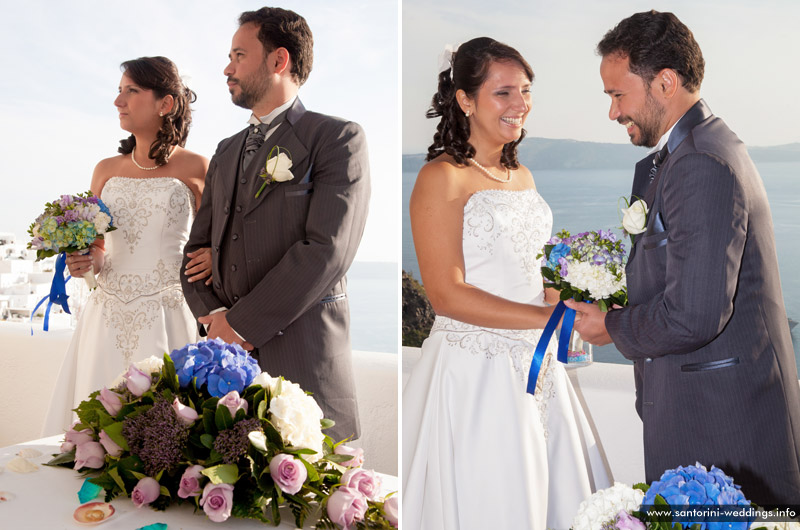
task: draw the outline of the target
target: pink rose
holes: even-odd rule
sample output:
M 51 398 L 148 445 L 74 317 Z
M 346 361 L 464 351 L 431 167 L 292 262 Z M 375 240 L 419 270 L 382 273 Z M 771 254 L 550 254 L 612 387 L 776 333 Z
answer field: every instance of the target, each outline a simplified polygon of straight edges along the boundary
M 124 376 L 127 388 L 130 392 L 136 396 L 141 396 L 150 389 L 152 381 L 150 375 L 143 372 L 131 364 Z
M 116 416 L 120 411 L 123 405 L 123 400 L 122 396 L 104 387 L 100 392 L 97 399 L 111 416 Z
M 302 487 L 307 477 L 307 470 L 301 461 L 292 455 L 282 453 L 275 456 L 270 462 L 269 468 L 271 476 L 279 489 L 284 492 L 290 494 L 296 494 Z
M 336 454 L 349 455 L 354 457 L 350 460 L 342 463 L 341 465 L 347 467 L 362 467 L 364 460 L 364 452 L 362 448 L 354 448 L 341 444 L 335 447 L 334 452 Z
M 134 488 L 131 494 L 131 498 L 134 504 L 138 508 L 147 505 L 156 500 L 160 495 L 160 485 L 158 481 L 151 477 L 143 477 Z
M 235 417 L 236 413 L 239 409 L 243 409 L 246 413 L 248 409 L 248 404 L 246 400 L 241 398 L 238 392 L 234 390 L 229 392 L 217 402 L 217 407 L 226 406 L 229 410 L 231 414 L 231 417 Z
M 194 465 L 187 468 L 184 472 L 181 478 L 179 487 L 178 496 L 185 499 L 189 497 L 201 495 L 202 489 L 199 484 L 202 476 L 202 472 L 205 468 L 199 465 Z
M 91 429 L 85 429 L 81 431 L 75 431 L 73 426 L 77 425 L 77 421 L 69 430 L 65 432 L 65 443 L 71 443 L 74 447 L 90 441 L 94 441 Z
M 226 520 L 230 517 L 233 503 L 233 485 L 227 484 L 214 484 L 209 482 L 203 490 L 202 496 L 199 502 L 210 520 L 214 522 L 222 522 Z
M 188 426 L 198 419 L 199 415 L 193 408 L 183 405 L 176 396 L 173 402 L 172 406 L 181 422 Z
M 341 484 L 349 488 L 356 489 L 367 498 L 371 500 L 376 500 L 381 489 L 381 479 L 371 470 L 364 470 L 360 468 L 352 468 L 343 474 L 341 480 Z
M 363 520 L 367 507 L 367 501 L 361 493 L 354 489 L 343 486 L 339 488 L 330 495 L 327 502 L 327 511 L 328 515 L 333 522 L 342 526 L 343 530 L 350 530 L 351 526 L 357 521 Z
M 100 443 L 93 441 L 88 441 L 76 446 L 75 462 L 74 469 L 78 470 L 85 467 L 97 469 L 102 468 L 105 462 L 105 449 Z
M 644 523 L 638 519 L 632 516 L 622 509 L 617 515 L 616 528 L 620 530 L 646 530 L 646 527 Z
M 99 442 L 110 456 L 115 457 L 119 457 L 123 452 L 122 446 L 120 446 L 110 438 L 104 430 L 101 430 L 99 434 Z
M 75 444 L 70 442 L 65 441 L 61 444 L 60 448 L 60 452 L 63 453 L 69 452 L 75 448 Z
M 399 523 L 399 512 L 398 499 L 397 495 L 395 495 L 384 500 L 383 511 L 387 519 L 391 525 L 397 528 Z

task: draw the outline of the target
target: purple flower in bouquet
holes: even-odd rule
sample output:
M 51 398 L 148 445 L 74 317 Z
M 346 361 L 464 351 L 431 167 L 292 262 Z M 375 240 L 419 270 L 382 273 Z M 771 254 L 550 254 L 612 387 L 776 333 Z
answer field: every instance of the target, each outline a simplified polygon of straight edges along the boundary
M 202 472 L 205 468 L 200 465 L 192 465 L 185 470 L 181 478 L 179 487 L 178 496 L 185 499 L 194 496 L 198 496 L 202 493 L 202 489 L 200 486 L 200 482 L 203 477 Z
M 132 491 L 131 496 L 133 503 L 137 508 L 148 505 L 157 499 L 160 495 L 160 484 L 153 477 L 143 477 L 137 484 Z
M 615 528 L 619 530 L 646 530 L 646 526 L 643 522 L 629 514 L 627 511 L 621 510 L 617 516 Z
M 193 344 L 189 344 L 180 349 L 173 351 L 170 355 L 175 367 L 181 387 L 187 387 L 195 377 L 197 388 L 207 384 L 209 393 L 215 397 L 222 397 L 232 391 L 242 392 L 260 372 L 259 364 L 250 355 L 237 344 L 228 344 L 218 338 Z
M 328 515 L 333 522 L 341 526 L 344 530 L 348 530 L 355 527 L 356 523 L 363 520 L 367 507 L 367 502 L 363 495 L 357 490 L 343 486 L 334 491 L 328 499 L 327 504 L 327 511 Z
M 292 455 L 282 453 L 274 456 L 269 465 L 270 474 L 276 485 L 279 489 L 285 493 L 292 494 L 299 492 L 307 478 L 307 471 L 303 463 Z
M 205 486 L 199 502 L 209 519 L 215 522 L 223 522 L 230 517 L 233 504 L 233 492 L 234 486 L 229 484 L 216 484 L 210 483 Z

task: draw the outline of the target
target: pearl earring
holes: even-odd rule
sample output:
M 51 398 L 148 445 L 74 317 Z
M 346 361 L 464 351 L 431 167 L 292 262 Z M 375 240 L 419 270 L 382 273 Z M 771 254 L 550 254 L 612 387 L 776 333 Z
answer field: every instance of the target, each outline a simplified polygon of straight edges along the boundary
M 163 117 L 163 112 L 159 112 L 159 117 Z
M 465 113 L 465 117 L 467 117 L 467 119 L 470 115 L 470 111 L 468 109 Z

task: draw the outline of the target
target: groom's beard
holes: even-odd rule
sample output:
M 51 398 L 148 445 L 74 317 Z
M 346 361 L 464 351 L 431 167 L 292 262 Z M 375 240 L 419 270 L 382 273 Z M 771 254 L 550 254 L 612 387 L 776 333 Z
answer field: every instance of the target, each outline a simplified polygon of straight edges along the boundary
M 656 146 L 661 136 L 661 127 L 665 113 L 665 109 L 650 93 L 648 89 L 644 106 L 637 116 L 629 117 L 621 117 L 616 120 L 621 124 L 626 124 L 632 120 L 639 132 L 638 138 L 634 136 L 630 137 L 632 144 L 639 146 L 651 147 Z
M 233 87 L 231 88 L 232 102 L 236 105 L 247 109 L 251 109 L 268 94 L 272 87 L 272 82 L 268 75 L 266 64 L 262 64 L 258 71 L 247 78 L 242 78 L 228 77 L 228 82 L 235 82 L 239 87 L 239 95 L 234 94 Z

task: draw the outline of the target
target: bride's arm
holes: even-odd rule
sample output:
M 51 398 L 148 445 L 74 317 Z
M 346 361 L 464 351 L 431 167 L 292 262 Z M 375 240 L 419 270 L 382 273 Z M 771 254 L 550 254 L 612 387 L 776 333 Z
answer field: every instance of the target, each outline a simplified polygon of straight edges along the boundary
M 101 239 L 96 239 L 90 247 L 90 254 L 81 256 L 76 253 L 68 254 L 66 263 L 71 276 L 80 277 L 88 272 L 90 263 L 94 274 L 98 274 L 102 269 L 104 264 L 105 242 Z M 90 189 L 95 196 L 99 198 L 105 183 L 108 179 L 109 169 L 108 170 L 109 159 L 105 159 L 98 163 L 94 170 L 91 182 Z
M 553 311 L 553 307 L 542 307 L 516 302 L 488 293 L 465 282 L 465 272 L 462 243 L 463 208 L 470 194 L 463 185 L 464 177 L 457 168 L 446 162 L 432 162 L 423 167 L 417 179 L 410 201 L 410 211 L 413 236 L 422 279 L 426 292 L 436 314 L 479 326 L 506 329 L 520 329 L 543 328 Z

